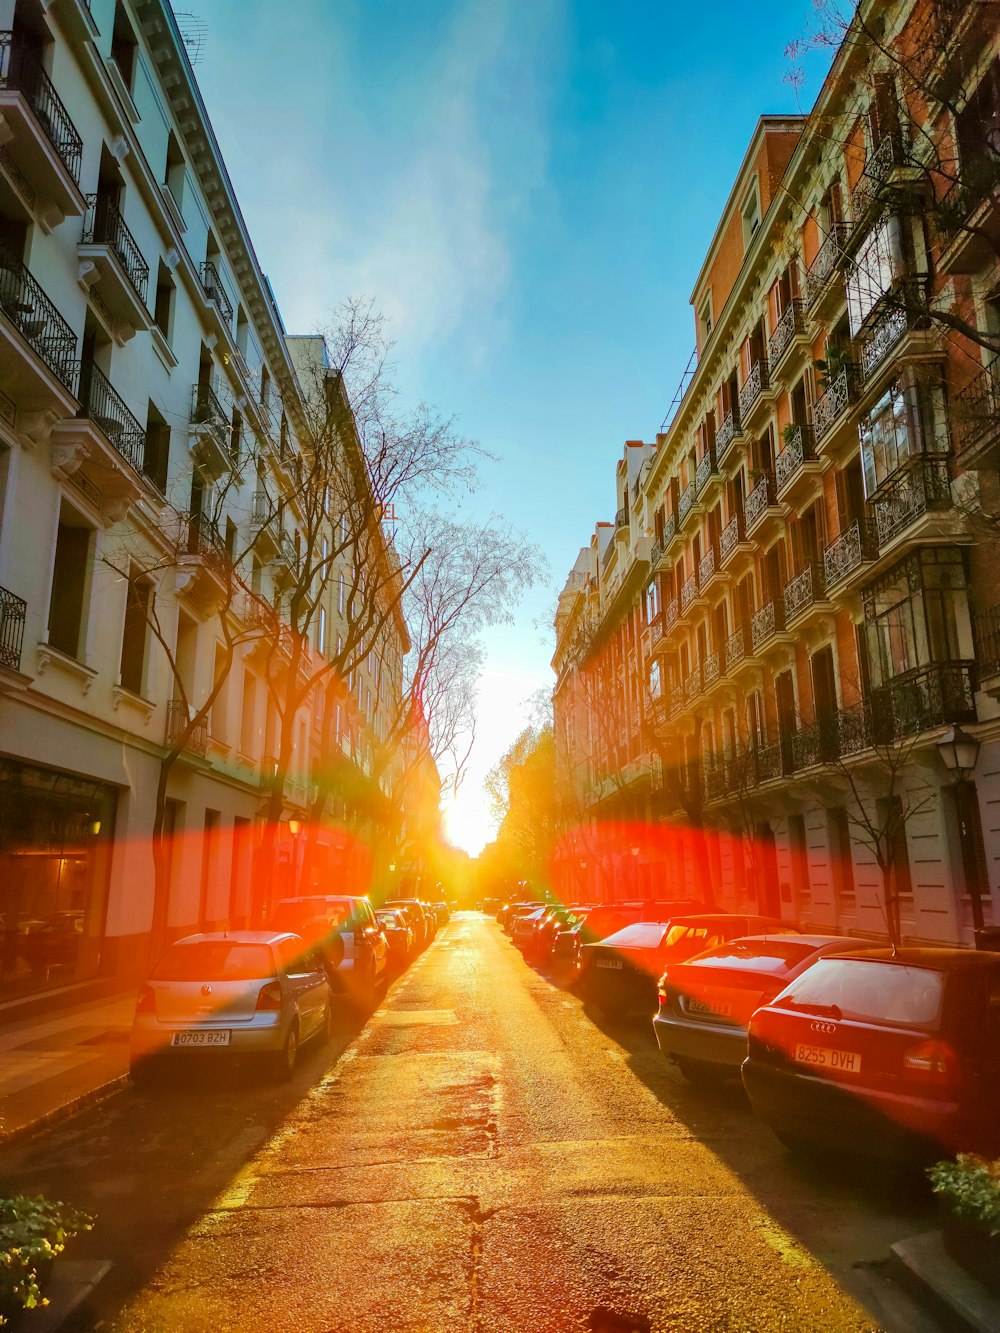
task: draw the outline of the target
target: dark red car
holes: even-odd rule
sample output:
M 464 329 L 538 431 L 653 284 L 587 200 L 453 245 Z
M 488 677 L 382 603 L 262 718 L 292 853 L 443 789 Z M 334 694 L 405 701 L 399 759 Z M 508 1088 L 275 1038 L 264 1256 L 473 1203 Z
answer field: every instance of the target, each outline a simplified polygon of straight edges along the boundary
M 788 1146 L 820 1145 L 878 1157 L 921 1158 L 969 1149 L 995 1154 L 1000 1147 L 1000 955 L 959 949 L 861 950 L 822 959 L 754 1013 L 750 1025 L 748 1055 L 742 1066 L 743 1081 L 755 1112 Z

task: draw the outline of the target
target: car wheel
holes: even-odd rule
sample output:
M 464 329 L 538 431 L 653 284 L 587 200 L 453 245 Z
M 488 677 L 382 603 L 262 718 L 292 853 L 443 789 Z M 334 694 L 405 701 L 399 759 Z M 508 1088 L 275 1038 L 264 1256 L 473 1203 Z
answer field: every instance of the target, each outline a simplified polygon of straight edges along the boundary
M 298 1057 L 299 1039 L 297 1026 L 293 1024 L 288 1033 L 282 1050 L 274 1056 L 272 1068 L 275 1077 L 278 1081 L 287 1082 L 293 1077 Z
M 731 1075 L 726 1068 L 702 1061 L 678 1057 L 675 1061 L 677 1067 L 681 1073 L 689 1082 L 698 1087 L 715 1087 L 726 1081 Z

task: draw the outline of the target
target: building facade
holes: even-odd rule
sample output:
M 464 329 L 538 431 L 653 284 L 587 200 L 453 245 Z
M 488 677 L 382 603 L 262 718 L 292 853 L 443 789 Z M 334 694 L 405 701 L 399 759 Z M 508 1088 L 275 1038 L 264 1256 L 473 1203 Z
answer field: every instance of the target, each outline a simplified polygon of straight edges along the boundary
M 586 806 L 578 829 L 614 817 L 669 826 L 625 886 L 680 889 L 734 908 L 754 905 L 812 927 L 913 942 L 969 944 L 1000 921 L 1000 683 L 997 679 L 997 287 L 1000 259 L 993 190 L 1000 176 L 997 6 L 948 2 L 869 6 L 844 36 L 811 116 L 761 118 L 691 294 L 697 352 L 673 418 L 649 450 L 636 486 L 619 497 L 615 528 L 599 527 L 563 589 L 557 619 L 555 702 L 562 780 Z M 599 719 L 618 713 L 615 744 L 593 743 Z M 595 699 L 587 674 L 606 676 L 610 696 Z
M 128 980 L 146 967 L 155 908 L 150 834 L 159 808 L 169 845 L 168 890 L 161 907 L 165 936 L 249 920 L 253 860 L 284 734 L 292 738 L 282 789 L 278 855 L 289 885 L 303 859 L 286 820 L 304 820 L 314 800 L 316 765 L 329 762 L 324 736 L 362 770 L 400 703 L 407 630 L 397 613 L 374 636 L 352 676 L 331 692 L 326 676 L 285 714 L 275 662 L 292 650 L 284 616 L 306 560 L 303 473 L 309 460 L 307 366 L 324 365 L 321 341 L 288 338 L 243 220 L 173 14 L 165 0 L 0 0 L 0 1002 L 89 980 Z M 314 675 L 347 631 L 343 587 L 357 582 L 344 543 L 340 573 L 319 581 L 300 656 Z M 333 825 L 318 835 L 330 876 L 341 874 L 347 841 Z M 338 514 L 329 513 L 329 541 L 337 542 Z M 165 755 L 178 751 L 160 791 Z

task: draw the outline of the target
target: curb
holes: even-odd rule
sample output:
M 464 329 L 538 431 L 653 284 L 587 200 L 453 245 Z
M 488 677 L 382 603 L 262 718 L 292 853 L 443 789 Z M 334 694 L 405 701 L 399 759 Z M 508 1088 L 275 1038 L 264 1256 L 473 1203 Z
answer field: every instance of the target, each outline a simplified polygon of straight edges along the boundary
M 980 1333 L 995 1333 L 1000 1327 L 1000 1301 L 949 1257 L 945 1251 L 941 1231 L 932 1231 L 891 1245 L 890 1258 L 900 1280 L 916 1295 L 925 1299 L 934 1311 L 947 1318 L 949 1327 Z
M 6 1148 L 29 1138 L 49 1127 L 72 1117 L 81 1111 L 106 1100 L 130 1084 L 129 1074 L 122 1074 L 81 1094 L 67 1102 L 13 1129 L 0 1133 L 0 1148 Z

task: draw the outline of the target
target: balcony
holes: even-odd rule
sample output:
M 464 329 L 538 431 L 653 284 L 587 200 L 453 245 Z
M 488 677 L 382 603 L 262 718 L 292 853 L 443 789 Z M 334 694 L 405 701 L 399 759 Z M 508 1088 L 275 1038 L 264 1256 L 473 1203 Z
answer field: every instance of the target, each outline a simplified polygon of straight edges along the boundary
M 150 270 L 115 201 L 98 195 L 88 195 L 82 242 L 77 249 L 80 259 L 79 281 L 88 289 L 96 289 L 112 324 L 113 335 L 120 344 L 128 341 L 136 331 L 148 330 L 152 322 L 145 304 Z
M 770 384 L 767 361 L 761 359 L 754 364 L 739 392 L 739 419 L 744 428 L 752 429 L 758 410 L 770 401 Z
M 221 281 L 216 265 L 211 261 L 207 261 L 201 265 L 199 270 L 201 281 L 207 297 L 216 307 L 225 325 L 231 328 L 234 312 L 232 303 Z
M 791 734 L 788 747 L 791 769 L 796 772 L 819 765 L 835 762 L 839 757 L 836 719 L 831 717 L 799 728 Z
M 938 271 L 948 274 L 973 274 L 988 266 L 995 258 L 1000 241 L 1000 211 L 997 207 L 996 193 L 1000 180 L 1000 163 L 991 151 L 986 151 L 978 155 L 963 154 L 960 176 L 937 202 L 935 220 L 942 241 L 937 261 Z
M 781 779 L 787 774 L 790 768 L 790 747 L 780 743 L 757 745 L 755 752 L 755 776 L 758 784 Z
M 17 186 L 26 186 L 31 198 L 25 200 L 31 210 L 38 200 L 45 201 L 39 216 L 44 229 L 50 231 L 66 217 L 82 217 L 87 206 L 79 188 L 83 148 L 82 139 L 34 50 L 15 44 L 11 31 L 0 32 L 0 117 L 5 125 L 4 148 L 10 174 Z
M 885 136 L 867 159 L 861 176 L 851 196 L 852 210 L 854 217 L 854 234 L 859 237 L 874 220 L 893 192 L 898 190 L 905 178 L 904 169 L 914 170 L 909 145 L 905 143 L 900 132 L 896 131 Z
M 0 247 L 0 381 L 4 390 L 24 412 L 57 412 L 60 416 L 75 411 L 79 365 L 76 357 L 77 335 L 27 268 L 13 252 Z
M 763 606 L 751 617 L 751 637 L 754 654 L 764 647 L 779 633 L 785 630 L 783 611 L 783 605 L 772 601 Z
M 848 408 L 857 402 L 857 382 L 853 366 L 845 366 L 835 377 L 826 391 L 816 402 L 813 415 L 813 429 L 817 446 L 832 439 L 836 433 L 836 428 L 843 418 Z
M 617 510 L 615 518 L 615 528 L 616 536 L 627 536 L 629 529 L 629 517 L 627 508 L 623 507 Z
M 714 449 L 710 449 L 702 457 L 697 466 L 695 476 L 695 487 L 697 495 L 701 495 L 709 483 L 712 476 L 717 471 Z
M 720 465 L 735 441 L 743 435 L 738 410 L 732 410 L 724 418 L 718 430 L 716 438 L 716 456 Z
M 907 466 L 887 486 L 880 488 L 879 494 L 873 505 L 878 544 L 883 553 L 887 544 L 903 533 L 925 514 L 950 510 L 952 506 L 949 466 L 946 458 L 925 456 L 910 460 Z
M 704 773 L 704 796 L 706 801 L 721 800 L 731 793 L 733 786 L 732 765 L 730 761 L 723 759 L 705 763 Z
M 51 465 L 55 474 L 72 480 L 109 520 L 117 522 L 146 491 L 143 470 L 146 448 L 146 432 L 104 373 L 93 362 L 83 362 L 79 374 L 79 407 L 76 418 L 55 422 L 51 436 Z
M 699 595 L 698 575 L 695 571 L 687 578 L 681 588 L 680 601 L 680 608 L 682 613 L 686 613 Z
M 665 603 L 663 611 L 663 635 L 665 636 L 669 634 L 679 621 L 679 608 L 677 598 L 672 598 Z
M 193 450 L 201 466 L 210 477 L 219 477 L 232 470 L 239 460 L 233 458 L 231 447 L 231 421 L 210 382 L 204 380 L 192 388 L 192 408 L 189 425 L 193 443 Z
M 934 727 L 975 721 L 975 666 L 972 662 L 956 661 L 922 666 L 873 689 L 868 700 L 869 741 L 875 745 L 886 745 L 903 738 L 914 736 Z
M 829 610 L 829 605 L 826 595 L 823 566 L 815 562 L 808 562 L 785 587 L 783 595 L 785 624 L 788 628 L 797 619 L 804 617 L 806 613 L 816 609 Z
M 831 543 L 825 547 L 823 565 L 825 587 L 829 590 L 865 568 L 878 557 L 878 544 L 868 519 L 857 519 Z
M 702 670 L 704 686 L 706 691 L 712 688 L 724 675 L 723 669 L 722 656 L 718 650 L 706 655 Z
M 784 446 L 775 459 L 775 479 L 778 496 L 789 495 L 798 481 L 815 475 L 824 469 L 816 454 L 812 427 L 808 425 L 794 425 L 784 433 Z
M 277 513 L 275 503 L 266 491 L 261 490 L 254 493 L 251 508 L 250 523 L 255 532 L 254 545 L 254 554 L 260 557 L 266 562 L 278 554 L 281 548 L 280 529 L 277 523 Z
M 669 714 L 671 719 L 675 719 L 681 715 L 685 710 L 685 690 L 683 684 L 679 684 L 672 687 L 670 694 Z
M 758 528 L 769 513 L 773 514 L 779 511 L 775 478 L 773 473 L 765 472 L 746 498 L 744 506 L 745 531 L 748 538 Z
M 720 568 L 717 550 L 713 544 L 709 544 L 699 563 L 698 574 L 699 587 L 705 592 Z
M 738 512 L 730 520 L 720 534 L 719 547 L 720 567 L 724 569 L 737 554 L 749 555 L 755 550 L 754 544 L 747 542 L 744 518 L 743 514 Z
M 794 346 L 808 347 L 809 339 L 802 301 L 795 297 L 787 306 L 777 322 L 768 342 L 768 360 L 772 374 L 777 374 L 786 355 Z
M 806 280 L 807 300 L 810 308 L 819 306 L 833 289 L 832 279 L 843 267 L 846 257 L 845 244 L 850 234 L 850 226 L 842 222 L 834 222 L 831 227 L 807 271 Z
M 1000 359 L 996 359 L 983 368 L 970 383 L 951 398 L 950 415 L 954 448 L 964 468 L 996 470 L 1000 457 L 997 447 L 1000 442 Z
M 901 355 L 912 355 L 914 351 L 940 355 L 939 343 L 930 330 L 925 301 L 920 281 L 915 279 L 896 285 L 881 303 L 864 336 L 858 340 L 860 373 L 867 386 L 879 370 L 889 366 Z M 916 335 L 908 339 L 907 334 Z
M 748 659 L 747 648 L 747 632 L 745 626 L 740 626 L 727 638 L 724 653 L 725 672 L 730 675 L 743 662 Z
M 164 741 L 165 746 L 169 749 L 180 747 L 181 751 L 204 759 L 208 748 L 208 724 L 207 717 L 200 717 L 192 725 L 188 708 L 181 699 L 168 700 Z
M 684 681 L 683 686 L 685 706 L 690 706 L 699 697 L 703 690 L 702 677 L 702 669 L 700 665 L 695 667 Z
M 995 606 L 985 612 L 979 613 L 974 620 L 976 659 L 980 684 L 1000 675 L 1000 606 Z
M 27 609 L 27 602 L 5 588 L 0 587 L 0 669 L 15 673 L 20 673 L 22 648 Z
M 696 483 L 692 480 L 680 494 L 678 506 L 678 516 L 677 521 L 678 531 L 682 528 L 684 523 L 691 512 L 697 497 Z

